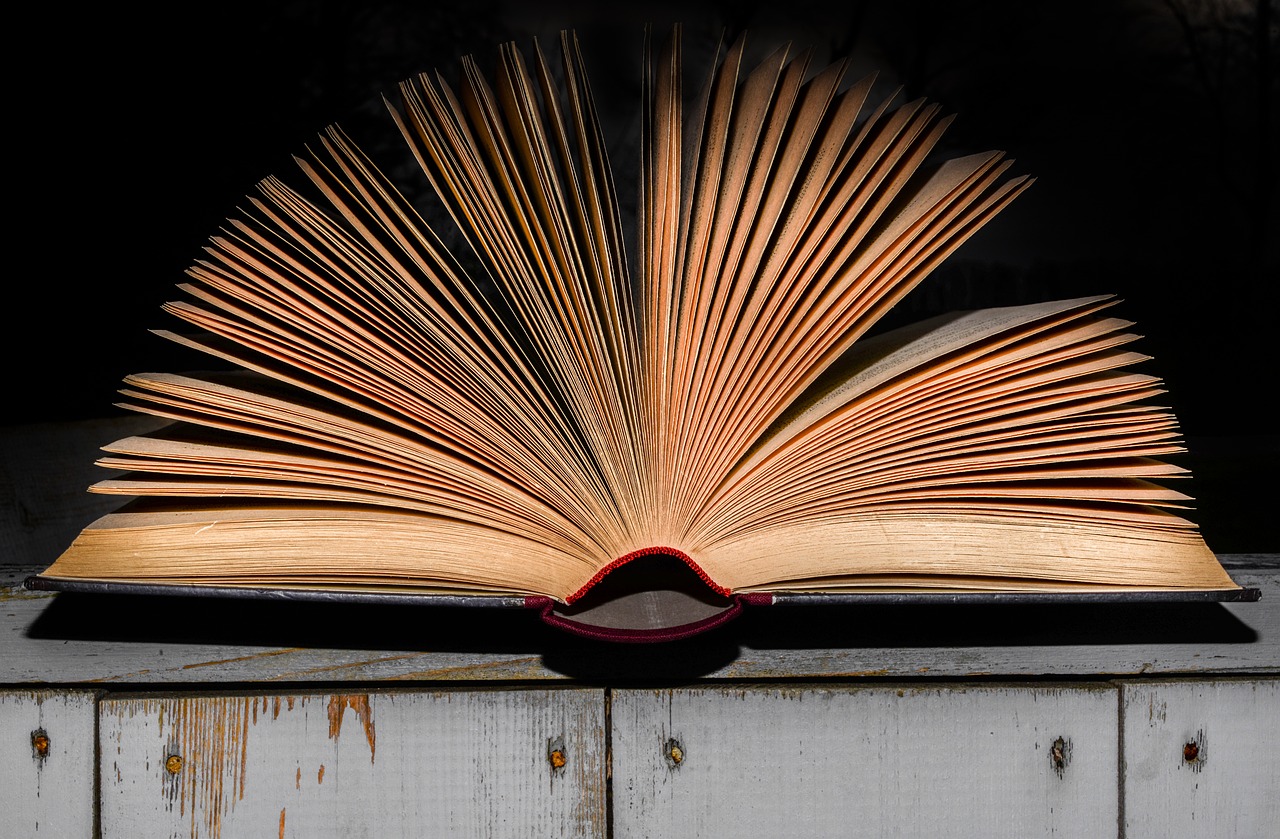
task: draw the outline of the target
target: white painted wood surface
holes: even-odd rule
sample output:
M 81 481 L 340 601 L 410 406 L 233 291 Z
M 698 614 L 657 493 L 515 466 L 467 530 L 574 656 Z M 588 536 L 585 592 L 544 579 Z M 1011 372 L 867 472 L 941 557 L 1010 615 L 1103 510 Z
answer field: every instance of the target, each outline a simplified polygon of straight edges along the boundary
M 66 839 L 93 838 L 95 813 L 94 788 L 96 695 L 88 691 L 0 690 L 0 837 Z
M 605 759 L 603 691 L 583 689 L 515 691 L 438 691 L 240 696 L 151 696 L 105 700 L 100 707 L 102 839 L 281 837 L 535 837 L 602 837 L 605 833 Z
M 1060 686 L 694 687 L 670 690 L 616 690 L 612 702 L 614 836 L 619 837 L 832 836 L 905 837 L 1100 837 L 1118 835 L 1118 725 L 1116 688 L 1110 684 Z
M 1124 683 L 1122 687 L 1124 819 L 1127 839 L 1197 838 L 1272 839 L 1280 835 L 1280 679 L 1231 679 Z
M 1076 677 L 1101 678 L 1150 675 L 1280 674 L 1280 567 L 1233 571 L 1238 582 L 1261 588 L 1264 598 L 1257 603 L 1197 604 L 1191 609 L 1147 609 L 1135 618 L 1123 610 L 1040 613 L 1027 609 L 982 609 L 913 607 L 879 612 L 875 622 L 848 610 L 812 617 L 802 631 L 789 626 L 792 616 L 754 620 L 748 614 L 719 630 L 677 645 L 609 645 L 587 642 L 540 624 L 532 614 L 443 616 L 424 609 L 393 624 L 387 611 L 282 608 L 281 604 L 190 603 L 169 598 L 155 604 L 131 601 L 125 610 L 108 596 L 75 598 L 22 589 L 24 576 L 39 568 L 0 568 L 0 684 L 185 685 L 198 690 L 204 685 L 285 682 L 518 682 L 582 680 L 599 685 L 642 680 L 864 678 Z M 1068 615 L 1063 624 L 1049 615 Z

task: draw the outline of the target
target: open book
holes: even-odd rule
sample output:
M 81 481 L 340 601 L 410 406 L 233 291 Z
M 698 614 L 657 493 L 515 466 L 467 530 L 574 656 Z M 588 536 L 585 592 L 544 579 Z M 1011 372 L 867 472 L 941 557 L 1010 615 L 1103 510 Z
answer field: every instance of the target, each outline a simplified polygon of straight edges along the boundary
M 810 53 L 783 46 L 755 64 L 741 41 L 723 48 L 707 78 L 685 87 L 678 28 L 644 45 L 643 128 L 636 207 L 624 214 L 578 43 L 568 32 L 552 54 L 505 45 L 492 75 L 467 58 L 455 84 L 433 73 L 403 81 L 388 114 L 468 248 L 449 248 L 391 179 L 336 126 L 299 158 L 299 185 L 268 177 L 190 270 L 183 300 L 165 306 L 186 328 L 161 334 L 237 369 L 206 374 L 143 373 L 126 378 L 123 405 L 173 422 L 155 433 L 111 443 L 100 463 L 124 475 L 92 487 L 129 503 L 86 528 L 36 583 L 73 589 L 76 583 L 436 597 L 514 598 L 568 609 L 622 567 L 672 557 L 698 575 L 705 597 L 764 602 L 790 593 L 1066 593 L 1239 591 L 1192 524 L 1178 513 L 1190 499 L 1162 482 L 1184 473 L 1160 458 L 1181 451 L 1174 416 L 1154 403 L 1162 383 L 1140 372 L 1129 323 L 1110 315 L 1103 296 L 952 314 L 889 332 L 873 328 L 891 307 L 1030 184 L 999 151 L 938 160 L 947 118 L 928 102 L 873 101 L 871 79 L 846 79 L 847 62 L 813 68 Z

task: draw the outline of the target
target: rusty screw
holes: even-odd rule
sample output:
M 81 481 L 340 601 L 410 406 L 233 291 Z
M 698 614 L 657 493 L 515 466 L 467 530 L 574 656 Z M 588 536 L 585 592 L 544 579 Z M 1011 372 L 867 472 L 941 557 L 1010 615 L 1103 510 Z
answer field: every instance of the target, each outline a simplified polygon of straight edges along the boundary
M 557 773 L 561 773 L 567 765 L 567 757 L 564 740 L 563 736 L 557 736 L 552 738 L 548 738 L 546 746 L 546 758 L 553 772 Z
M 1066 761 L 1065 752 L 1065 738 L 1059 737 L 1052 743 L 1051 750 L 1051 758 L 1055 769 L 1060 773 L 1064 770 Z
M 1183 757 L 1185 762 L 1190 763 L 1194 763 L 1199 759 L 1200 751 L 1198 743 L 1194 740 L 1186 743 L 1183 748 Z
M 40 728 L 35 730 L 31 733 L 31 740 L 33 751 L 36 757 L 43 759 L 48 757 L 50 746 L 50 740 L 44 729 Z
M 181 756 L 176 754 L 172 754 L 167 757 L 164 765 L 167 772 L 171 774 L 177 774 L 181 769 L 183 764 L 183 760 Z

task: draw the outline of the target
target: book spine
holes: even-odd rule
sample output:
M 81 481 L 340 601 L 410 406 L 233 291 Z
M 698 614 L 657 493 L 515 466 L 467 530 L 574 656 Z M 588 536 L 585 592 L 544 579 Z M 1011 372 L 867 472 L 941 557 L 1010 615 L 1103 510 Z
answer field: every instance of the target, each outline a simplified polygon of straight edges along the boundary
M 685 563 L 713 591 L 724 596 L 729 596 L 731 591 L 715 582 L 689 555 L 678 549 L 662 546 L 654 546 L 633 551 L 614 560 L 602 568 L 583 586 L 566 599 L 566 603 L 572 604 L 583 596 L 610 573 L 620 567 L 636 559 L 647 556 L 662 555 L 676 557 Z
M 540 618 L 546 624 L 582 637 L 594 640 L 621 643 L 657 643 L 675 641 L 701 634 L 721 626 L 738 617 L 746 606 L 771 605 L 773 601 L 772 595 L 766 592 L 732 596 L 732 603 L 722 611 L 701 620 L 677 626 L 648 628 L 625 628 L 605 627 L 576 621 L 555 612 L 557 602 L 550 597 L 532 596 L 525 598 L 525 607 L 538 609 Z

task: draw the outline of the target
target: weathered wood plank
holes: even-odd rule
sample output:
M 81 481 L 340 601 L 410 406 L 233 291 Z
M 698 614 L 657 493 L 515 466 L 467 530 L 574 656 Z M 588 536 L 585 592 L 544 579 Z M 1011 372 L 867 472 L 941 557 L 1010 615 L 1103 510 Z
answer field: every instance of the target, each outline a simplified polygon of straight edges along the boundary
M 103 839 L 345 836 L 349 837 L 508 836 L 596 837 L 605 835 L 605 752 L 603 691 L 583 689 L 509 691 L 438 691 L 240 696 L 145 696 L 105 699 L 101 707 L 101 823 Z
M 1272 837 L 1280 835 L 1280 706 L 1280 678 L 1198 680 L 1127 683 L 1122 686 L 1124 819 L 1127 839 L 1150 837 Z
M 1233 572 L 1242 583 L 1263 589 L 1258 603 L 1149 606 L 1136 609 L 993 607 L 906 607 L 869 610 L 814 610 L 806 615 L 747 614 L 719 630 L 676 645 L 630 645 L 625 648 L 583 641 L 543 625 L 522 609 L 496 615 L 465 608 L 445 614 L 428 610 L 210 601 L 187 598 L 129 598 L 25 592 L 20 582 L 33 568 L 0 568 L 0 684 L 202 684 L 259 682 L 520 681 L 579 679 L 599 683 L 662 679 L 948 678 L 1054 676 L 1101 677 L 1189 673 L 1211 674 L 1280 674 L 1280 568 Z
M 86 691 L 63 692 L 22 690 L 0 690 L 0 835 L 16 837 L 54 837 L 64 839 L 95 836 L 95 732 L 96 694 Z
M 989 837 L 1078 836 L 1093 839 L 1118 832 L 1116 689 L 1111 685 L 1082 684 L 1070 686 L 870 687 L 704 687 L 670 690 L 617 690 L 612 699 L 613 794 L 614 830 L 616 837 L 692 836 L 976 836 Z

